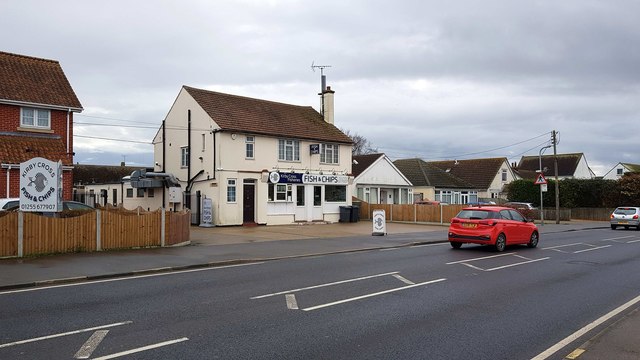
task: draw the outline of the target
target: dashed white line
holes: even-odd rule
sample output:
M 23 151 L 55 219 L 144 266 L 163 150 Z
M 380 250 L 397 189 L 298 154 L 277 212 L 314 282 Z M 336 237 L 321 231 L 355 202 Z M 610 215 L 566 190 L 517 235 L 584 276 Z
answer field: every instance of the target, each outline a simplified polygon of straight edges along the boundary
M 566 247 L 580 245 L 584 245 L 581 243 L 571 243 L 573 244 L 558 245 L 560 246 L 546 247 L 542 248 L 542 250 L 551 250 Z
M 616 242 L 615 240 L 627 239 L 628 238 L 632 238 L 635 236 L 625 236 L 621 237 L 610 238 L 599 240 L 602 241 L 612 241 Z
M 190 340 L 186 337 L 183 338 L 177 339 L 163 342 L 146 346 L 125 351 L 117 353 L 96 358 L 93 360 L 106 360 L 116 358 L 149 350 L 170 345 Z
M 516 266 L 522 265 L 535 262 L 541 261 L 549 259 L 549 257 L 545 257 L 545 258 L 536 259 L 528 261 L 511 264 L 484 270 L 488 272 L 498 270 L 511 267 Z
M 132 323 L 132 321 L 125 321 L 122 322 L 110 324 L 89 328 L 83 329 L 62 333 L 45 336 L 24 340 L 3 344 L 0 345 L 0 348 L 10 347 L 12 346 L 24 344 L 34 342 L 56 338 L 71 335 L 87 332 L 104 329 L 110 328 L 118 326 L 127 325 Z
M 605 245 L 603 246 L 595 247 L 582 250 L 576 251 L 574 251 L 574 254 L 581 253 L 585 252 L 590 251 L 596 250 L 609 247 L 613 245 Z
M 341 284 L 363 280 L 379 277 L 393 275 L 398 273 L 397 270 L 396 272 L 392 272 L 362 277 L 323 284 L 301 288 L 283 291 L 269 294 L 252 297 L 249 299 L 258 299 L 280 295 L 292 293 L 307 290 L 314 289 L 336 285 Z
M 286 294 L 285 296 L 288 309 L 297 310 L 298 308 L 297 300 L 296 299 L 295 294 Z
M 79 359 L 88 359 L 102 341 L 109 331 L 110 330 L 98 330 L 85 342 L 75 355 L 74 358 Z
M 509 256 L 515 254 L 513 253 L 506 253 L 502 254 L 477 258 L 463 260 L 446 263 L 448 265 L 462 263 L 468 262 L 481 260 L 499 257 L 505 256 Z
M 302 309 L 304 311 L 311 311 L 320 309 L 341 304 L 359 300 L 372 297 L 390 293 L 404 290 L 420 286 L 423 286 L 439 282 L 445 281 L 446 278 L 439 279 L 407 286 L 388 290 L 347 299 L 342 300 L 330 303 L 324 304 Z
M 403 282 L 409 285 L 414 285 L 415 283 L 409 280 L 398 274 L 395 274 L 392 276 Z
M 629 241 L 626 243 L 633 243 L 640 242 L 640 239 L 636 240 Z

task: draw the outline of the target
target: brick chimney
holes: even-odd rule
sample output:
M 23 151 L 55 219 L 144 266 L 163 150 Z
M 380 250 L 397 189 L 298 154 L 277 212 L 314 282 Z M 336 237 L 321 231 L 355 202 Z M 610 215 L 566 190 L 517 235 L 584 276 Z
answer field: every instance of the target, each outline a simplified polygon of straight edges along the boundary
M 321 110 L 325 121 L 331 124 L 334 124 L 334 95 L 335 91 L 331 90 L 331 86 L 327 86 L 325 90 L 320 94 L 321 96 Z

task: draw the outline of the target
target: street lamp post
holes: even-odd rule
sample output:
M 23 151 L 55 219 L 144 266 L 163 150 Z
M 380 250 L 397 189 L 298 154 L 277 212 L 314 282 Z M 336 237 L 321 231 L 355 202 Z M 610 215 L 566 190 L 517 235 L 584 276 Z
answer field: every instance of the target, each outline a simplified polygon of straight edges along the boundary
M 538 185 L 540 186 L 540 212 L 541 226 L 544 226 L 544 215 L 543 200 L 543 196 L 542 185 Z M 542 163 L 541 157 L 544 151 L 545 150 L 551 147 L 553 145 L 547 145 L 549 146 L 542 147 L 539 152 L 539 171 L 542 175 L 543 172 Z

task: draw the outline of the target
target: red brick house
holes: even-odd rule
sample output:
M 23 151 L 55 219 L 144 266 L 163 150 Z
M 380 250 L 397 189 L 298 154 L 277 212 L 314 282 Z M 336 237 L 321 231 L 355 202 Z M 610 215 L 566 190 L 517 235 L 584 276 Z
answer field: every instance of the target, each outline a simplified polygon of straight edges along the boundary
M 63 191 L 65 200 L 70 200 L 72 196 L 73 179 L 72 175 L 73 155 L 73 114 L 83 109 L 58 61 L 0 52 L 0 198 L 11 197 L 19 197 L 19 164 L 34 157 L 42 157 L 54 161 L 63 161 Z

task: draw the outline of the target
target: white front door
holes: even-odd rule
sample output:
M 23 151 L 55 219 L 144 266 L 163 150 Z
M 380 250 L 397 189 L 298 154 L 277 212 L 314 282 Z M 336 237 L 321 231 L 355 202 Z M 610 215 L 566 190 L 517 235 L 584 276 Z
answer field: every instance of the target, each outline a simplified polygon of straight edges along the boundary
M 312 206 L 312 220 L 316 221 L 317 220 L 323 220 L 322 191 L 323 186 L 319 185 L 309 186 L 311 190 L 312 200 L 311 202 Z
M 307 203 L 306 198 L 307 196 L 305 192 L 305 185 L 296 185 L 295 188 L 296 193 L 295 196 L 296 201 L 295 216 L 295 221 L 308 221 L 307 212 L 307 208 L 305 204 Z

